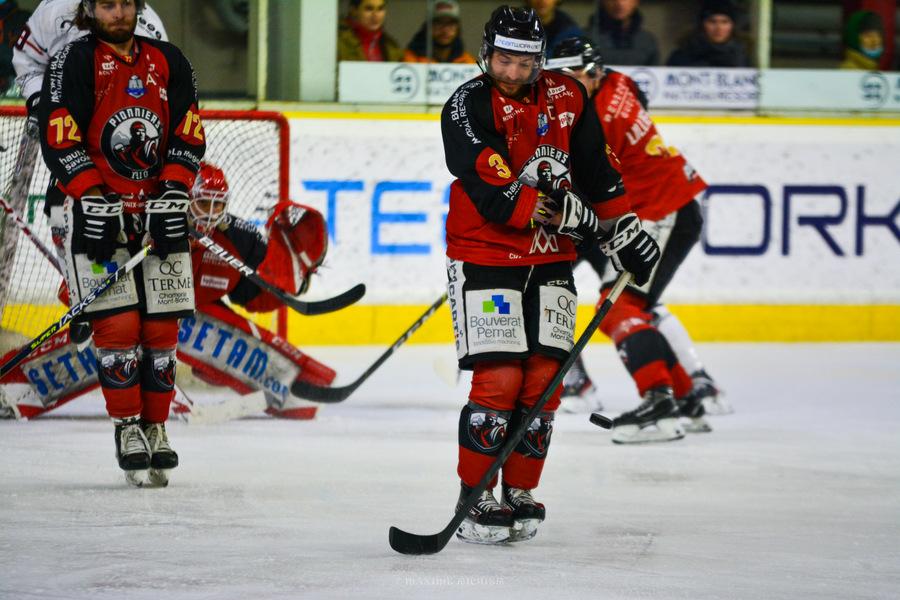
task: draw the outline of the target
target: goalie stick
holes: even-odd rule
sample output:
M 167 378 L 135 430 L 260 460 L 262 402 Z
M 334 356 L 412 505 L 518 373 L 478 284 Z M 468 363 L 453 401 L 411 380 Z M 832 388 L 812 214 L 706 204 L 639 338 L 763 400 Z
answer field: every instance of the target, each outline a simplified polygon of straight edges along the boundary
M 152 247 L 148 245 L 144 247 L 123 265 L 89 292 L 82 300 L 71 307 L 61 318 L 24 346 L 19 352 L 0 367 L 0 380 L 49 338 L 64 327 L 83 311 L 109 288 L 134 269 L 149 253 Z
M 436 554 L 443 549 L 490 482 L 525 435 L 529 423 L 534 420 L 549 400 L 610 309 L 632 277 L 631 273 L 625 272 L 620 274 L 608 296 L 575 344 L 572 350 L 538 400 L 521 421 L 522 425 L 507 438 L 499 454 L 477 484 L 470 492 L 465 501 L 445 528 L 438 533 L 430 535 L 420 535 L 409 533 L 393 526 L 389 529 L 389 541 L 391 548 L 400 553 L 409 555 Z
M 291 386 L 290 390 L 293 395 L 308 400 L 325 403 L 337 403 L 346 399 L 363 383 L 416 331 L 428 320 L 447 299 L 448 294 L 444 293 L 368 368 L 353 382 L 345 386 L 337 387 L 326 387 L 318 386 L 302 381 L 295 381 Z
M 340 294 L 331 298 L 317 301 L 300 301 L 286 292 L 264 280 L 258 273 L 218 244 L 192 227 L 188 227 L 190 234 L 209 251 L 225 262 L 255 284 L 277 297 L 286 305 L 303 315 L 312 316 L 337 311 L 350 305 L 362 298 L 366 291 L 365 284 L 359 284 Z
M 11 217 L 19 228 L 34 244 L 37 248 L 60 274 L 64 274 L 63 270 L 58 258 L 43 244 L 31 230 L 22 218 L 8 202 L 4 198 L 0 197 L 0 205 L 10 218 Z

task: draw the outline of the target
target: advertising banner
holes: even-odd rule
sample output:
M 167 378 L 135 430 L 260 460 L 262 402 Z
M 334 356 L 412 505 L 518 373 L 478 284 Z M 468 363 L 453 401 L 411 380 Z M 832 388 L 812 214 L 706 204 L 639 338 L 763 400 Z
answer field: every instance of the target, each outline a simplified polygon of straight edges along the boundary
M 687 304 L 900 304 L 900 171 L 900 126 L 869 126 L 865 123 L 756 119 L 691 121 L 657 118 L 665 143 L 677 147 L 711 186 L 702 198 L 706 219 L 705 233 L 666 292 L 668 302 Z M 446 279 L 443 234 L 451 176 L 445 167 L 439 122 L 434 116 L 292 117 L 291 197 L 324 211 L 332 241 L 319 292 L 339 292 L 362 280 L 369 288 L 364 304 L 428 304 L 444 290 Z M 596 280 L 585 266 L 577 269 L 580 303 L 595 297 Z

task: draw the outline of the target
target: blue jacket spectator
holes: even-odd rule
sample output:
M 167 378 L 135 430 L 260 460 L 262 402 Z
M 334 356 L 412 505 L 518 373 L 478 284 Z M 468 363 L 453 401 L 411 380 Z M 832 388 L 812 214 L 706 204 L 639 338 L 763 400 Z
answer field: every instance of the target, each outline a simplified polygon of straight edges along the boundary
M 658 65 L 660 61 L 657 39 L 653 34 L 642 29 L 643 16 L 638 9 L 639 0 L 599 0 L 596 12 L 591 16 L 588 26 L 588 35 L 593 41 L 603 57 L 606 64 L 613 65 Z
M 552 58 L 552 50 L 560 42 L 565 39 L 585 35 L 570 15 L 563 11 L 556 9 L 562 0 L 526 0 L 526 5 L 535 10 L 545 30 L 547 37 L 547 57 Z

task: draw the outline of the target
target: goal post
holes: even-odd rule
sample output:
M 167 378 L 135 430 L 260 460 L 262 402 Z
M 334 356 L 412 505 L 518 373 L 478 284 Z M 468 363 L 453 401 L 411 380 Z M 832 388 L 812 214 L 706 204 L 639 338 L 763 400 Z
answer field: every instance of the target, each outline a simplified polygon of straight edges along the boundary
M 267 111 L 201 110 L 207 141 L 205 160 L 223 168 L 230 187 L 229 212 L 255 224 L 262 233 L 270 210 L 278 201 L 289 198 L 289 123 L 282 113 Z M 15 222 L 0 211 L 0 331 L 0 353 L 5 352 L 37 334 L 66 310 L 56 296 L 62 278 L 50 263 L 18 228 Z M 0 107 L 0 193 L 13 205 L 35 235 L 49 248 L 54 248 L 47 219 L 43 213 L 45 194 L 51 176 L 40 156 L 39 142 L 29 148 L 22 144 L 27 119 L 24 107 Z M 23 151 L 33 162 L 33 173 L 23 182 L 21 176 L 16 180 L 17 164 Z M 285 320 L 282 315 L 274 326 L 283 334 Z

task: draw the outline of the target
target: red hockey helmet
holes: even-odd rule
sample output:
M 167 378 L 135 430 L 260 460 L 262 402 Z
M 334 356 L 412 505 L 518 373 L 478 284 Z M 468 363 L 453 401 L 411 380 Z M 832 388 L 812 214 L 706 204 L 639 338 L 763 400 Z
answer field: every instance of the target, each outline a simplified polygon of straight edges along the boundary
M 225 215 L 229 194 L 229 186 L 223 170 L 211 163 L 201 162 L 191 193 L 190 213 L 198 230 L 202 232 L 210 231 L 215 228 Z

